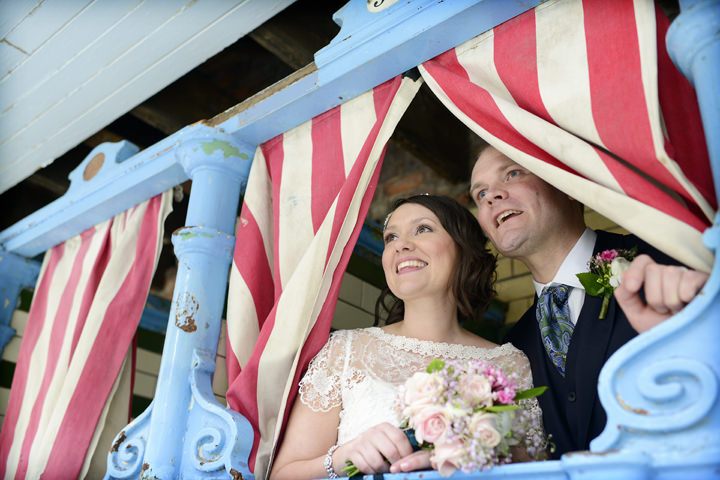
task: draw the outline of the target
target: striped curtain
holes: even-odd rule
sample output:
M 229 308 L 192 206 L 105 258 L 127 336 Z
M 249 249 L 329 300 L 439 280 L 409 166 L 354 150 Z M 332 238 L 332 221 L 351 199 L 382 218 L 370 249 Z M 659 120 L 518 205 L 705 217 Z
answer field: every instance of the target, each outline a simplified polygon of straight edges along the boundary
M 675 69 L 666 52 L 664 41 L 669 22 L 650 0 L 551 0 L 421 65 L 421 73 L 433 92 L 459 119 L 490 144 L 538 176 L 678 260 L 699 270 L 710 271 L 714 256 L 702 243 L 701 234 L 712 222 L 717 205 L 696 98 L 690 83 Z
M 168 191 L 104 222 L 51 249 L 46 253 L 35 290 L 13 379 L 8 408 L 0 436 L 0 475 L 4 478 L 75 478 L 102 475 L 112 438 L 128 421 L 130 394 L 128 352 L 142 312 L 162 245 L 163 221 L 171 209 L 171 195 Z M 97 471 L 91 470 L 91 456 L 99 443 L 100 449 Z
M 227 397 L 228 405 L 243 414 L 253 425 L 255 436 L 249 464 L 258 480 L 264 480 L 270 464 L 273 450 L 294 398 L 301 372 L 327 340 L 342 276 L 365 217 L 375 187 L 386 142 L 420 85 L 419 81 L 397 77 L 265 143 L 258 148 L 251 170 L 240 219 L 229 289 L 227 359 L 229 386 Z

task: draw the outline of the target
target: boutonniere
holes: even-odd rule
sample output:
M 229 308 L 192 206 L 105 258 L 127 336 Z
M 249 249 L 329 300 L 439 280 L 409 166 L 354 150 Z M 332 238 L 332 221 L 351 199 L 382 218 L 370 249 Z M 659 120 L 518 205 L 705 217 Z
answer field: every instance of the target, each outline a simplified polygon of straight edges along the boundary
M 579 280 L 589 295 L 603 297 L 603 301 L 599 318 L 604 319 L 607 313 L 609 302 L 614 290 L 620 283 L 621 276 L 629 266 L 631 261 L 637 256 L 637 246 L 630 249 L 616 249 L 606 250 L 592 257 L 588 263 L 589 272 L 577 274 Z

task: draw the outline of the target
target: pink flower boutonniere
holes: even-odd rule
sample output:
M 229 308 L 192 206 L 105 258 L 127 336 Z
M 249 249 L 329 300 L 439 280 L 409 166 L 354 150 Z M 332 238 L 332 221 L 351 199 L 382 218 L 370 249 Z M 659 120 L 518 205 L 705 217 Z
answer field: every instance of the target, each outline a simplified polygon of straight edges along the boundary
M 629 266 L 631 261 L 637 256 L 637 246 L 630 249 L 616 249 L 606 250 L 592 257 L 588 263 L 590 272 L 584 272 L 576 275 L 588 294 L 594 296 L 603 296 L 603 301 L 599 318 L 604 319 L 607 313 L 609 302 L 614 290 L 620 283 L 621 276 Z

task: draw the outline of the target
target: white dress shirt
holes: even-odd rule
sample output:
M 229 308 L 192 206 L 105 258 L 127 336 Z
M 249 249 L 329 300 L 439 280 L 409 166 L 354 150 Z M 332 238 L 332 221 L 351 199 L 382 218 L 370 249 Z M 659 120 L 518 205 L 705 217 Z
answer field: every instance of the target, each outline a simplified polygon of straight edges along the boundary
M 570 313 L 571 321 L 576 324 L 584 302 L 585 291 L 576 274 L 589 271 L 588 263 L 593 254 L 595 244 L 597 236 L 596 232 L 587 227 L 583 233 L 569 253 L 561 265 L 553 279 L 549 283 L 545 284 L 538 283 L 533 279 L 536 292 L 539 297 L 544 287 L 559 284 L 564 284 L 573 287 L 568 298 L 568 304 Z

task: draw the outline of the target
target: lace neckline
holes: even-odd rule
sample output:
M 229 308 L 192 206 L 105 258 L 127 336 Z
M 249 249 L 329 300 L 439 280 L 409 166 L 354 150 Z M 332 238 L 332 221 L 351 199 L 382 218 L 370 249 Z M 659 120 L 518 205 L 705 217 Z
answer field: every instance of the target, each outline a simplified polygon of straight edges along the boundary
M 464 359 L 473 358 L 488 359 L 509 354 L 518 350 L 512 344 L 507 343 L 491 348 L 486 348 L 468 345 L 453 344 L 445 342 L 437 342 L 398 335 L 386 332 L 379 327 L 370 327 L 363 330 L 372 336 L 389 344 L 395 348 L 417 353 L 442 357 Z

